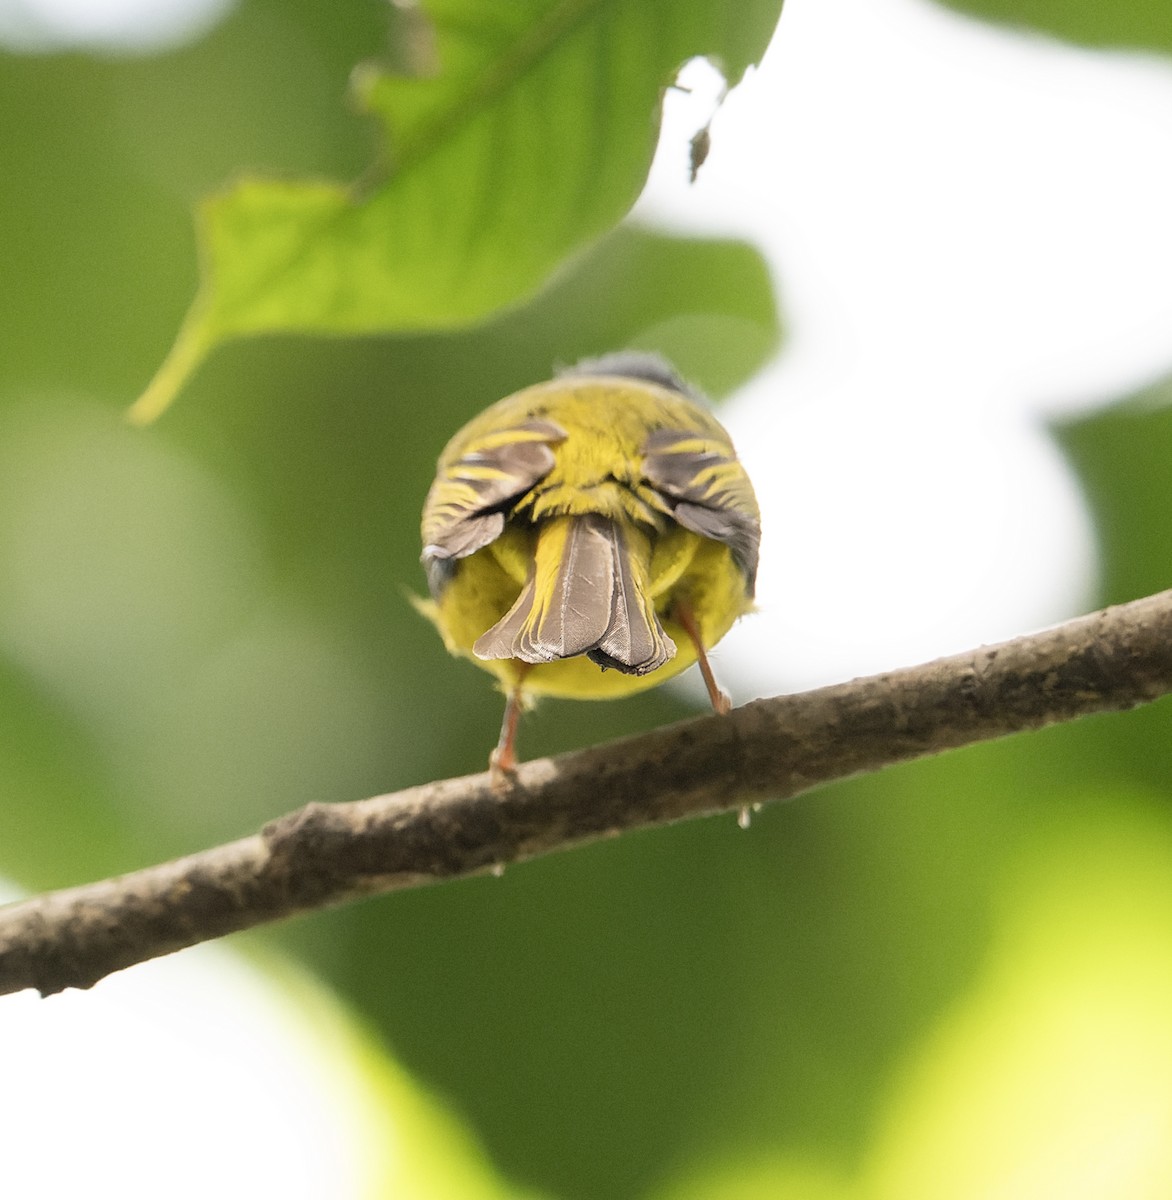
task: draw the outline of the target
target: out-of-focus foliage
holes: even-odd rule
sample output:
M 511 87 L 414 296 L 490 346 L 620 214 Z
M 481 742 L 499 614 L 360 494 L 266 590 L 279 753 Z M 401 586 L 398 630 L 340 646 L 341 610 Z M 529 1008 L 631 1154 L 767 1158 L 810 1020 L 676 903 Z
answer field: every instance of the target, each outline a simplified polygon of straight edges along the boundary
M 1162 590 L 1172 584 L 1172 559 L 1166 534 L 1172 522 L 1172 491 L 1166 485 L 1167 464 L 1172 460 L 1172 381 L 1165 381 L 1122 403 L 1058 429 L 1059 440 L 1076 465 L 1093 504 L 1100 537 L 1105 601 L 1113 603 Z
M 449 328 L 483 318 L 533 292 L 567 255 L 615 224 L 633 204 L 645 180 L 656 141 L 660 97 L 687 59 L 703 55 L 720 64 L 732 86 L 764 51 L 782 0 L 741 0 L 735 22 L 715 0 L 676 0 L 667 21 L 659 0 L 589 3 L 578 0 L 526 0 L 504 5 L 477 0 L 432 0 L 425 13 L 400 8 L 391 32 L 395 67 L 367 61 L 352 79 L 356 103 L 379 120 L 383 142 L 378 164 L 358 185 L 246 178 L 200 206 L 203 285 L 171 355 L 134 409 L 143 420 L 158 415 L 207 351 L 225 338 L 259 332 L 359 333 Z
M 409 1197 L 414 1200 L 532 1200 L 537 1198 L 502 1180 L 491 1168 L 480 1146 L 441 1105 L 402 1070 L 350 1014 L 309 980 L 278 966 L 271 971 L 274 982 L 282 985 L 297 1018 L 311 1024 L 315 1050 L 354 1074 L 347 1089 L 358 1108 L 356 1143 L 364 1148 L 366 1159 L 355 1174 L 369 1180 L 364 1194 L 381 1197 Z
M 1102 554 L 1103 602 L 1112 604 L 1172 587 L 1172 494 L 1167 483 L 1172 475 L 1172 383 L 1171 379 L 1106 410 L 1060 428 L 1056 434 L 1085 484 L 1097 523 Z M 1172 712 L 1165 703 L 1139 709 L 1114 731 L 1114 737 L 1102 750 L 1123 776 L 1164 793 L 1169 785 L 1168 761 L 1159 748 L 1172 746 Z
M 996 888 L 985 947 L 965 953 L 975 969 L 970 983 L 911 1036 L 896 1066 L 868 1089 L 871 1115 L 854 1153 L 816 1159 L 820 1139 L 807 1139 L 789 1151 L 750 1140 L 716 1167 L 690 1172 L 655 1196 L 662 1200 L 908 1200 L 1064 1197 L 1129 1200 L 1165 1195 L 1172 1186 L 1172 1032 L 1172 829 L 1164 796 L 1104 787 L 1081 795 L 1074 786 L 1062 791 L 1068 814 L 1033 823 L 994 873 Z
M 402 594 L 419 587 L 417 515 L 440 446 L 481 406 L 577 357 L 628 344 L 663 350 L 716 396 L 744 382 L 776 346 L 777 320 L 768 273 L 752 248 L 621 228 L 579 255 L 534 299 L 473 328 L 376 340 L 254 339 L 223 348 L 191 382 L 189 400 L 147 431 L 126 426 L 121 411 L 161 354 L 196 283 L 188 203 L 240 170 L 356 179 L 371 156 L 368 131 L 339 105 L 352 64 L 369 59 L 384 35 L 382 5 L 252 0 L 200 43 L 155 59 L 0 58 L 0 274 L 9 300 L 0 334 L 0 870 L 35 887 L 107 874 L 242 833 L 307 800 L 345 800 L 483 766 L 501 703 L 480 671 L 451 659 Z M 1165 1190 L 1171 1085 L 1166 1036 L 1172 887 L 1166 704 L 912 765 L 757 814 L 748 833 L 721 819 L 626 838 L 481 879 L 386 898 L 255 935 L 306 962 L 425 1086 L 445 1096 L 495 1164 L 479 1183 L 566 1199 L 868 1200 L 963 1195 L 1145 1197 Z M 1172 417 L 1160 391 L 1061 432 L 1100 522 L 1108 599 L 1125 599 L 1172 583 Z M 525 722 L 522 751 L 531 756 L 638 730 L 685 713 L 682 700 L 664 691 L 613 704 L 546 703 Z
M 942 0 L 948 5 L 982 18 L 1017 26 L 1029 26 L 1058 37 L 1096 47 L 1114 47 L 1163 51 L 1172 50 L 1172 5 L 1166 0 L 1128 0 L 1107 4 L 1094 0 Z
M 973 986 L 914 1049 L 886 1105 L 867 1192 L 880 1200 L 914 1200 L 947 1194 L 960 1200 L 997 1196 L 1015 1200 L 1044 1196 L 1146 1197 L 1166 1194 L 1172 1186 L 1172 1026 L 1172 831 L 1163 797 L 1115 790 L 1082 797 L 1070 790 L 1074 821 L 1022 850 L 1000 887 L 991 943 Z

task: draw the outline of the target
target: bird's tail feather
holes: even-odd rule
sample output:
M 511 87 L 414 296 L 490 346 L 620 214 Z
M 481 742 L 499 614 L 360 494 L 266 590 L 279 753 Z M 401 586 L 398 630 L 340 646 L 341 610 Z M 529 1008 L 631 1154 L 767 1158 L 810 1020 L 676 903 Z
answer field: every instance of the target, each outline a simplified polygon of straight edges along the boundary
M 534 569 L 512 608 L 474 644 L 474 654 L 483 659 L 515 658 L 535 665 L 584 654 L 601 666 L 640 676 L 659 668 L 675 654 L 675 646 L 664 630 L 651 602 L 648 572 L 651 550 L 646 536 L 631 526 L 595 513 L 554 518 L 542 523 L 537 535 Z

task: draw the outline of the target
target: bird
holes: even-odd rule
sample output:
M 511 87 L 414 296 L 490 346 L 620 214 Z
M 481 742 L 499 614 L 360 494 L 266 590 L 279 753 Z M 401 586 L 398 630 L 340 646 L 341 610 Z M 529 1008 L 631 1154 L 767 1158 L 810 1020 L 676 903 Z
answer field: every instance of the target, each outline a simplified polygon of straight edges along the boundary
M 628 351 L 588 358 L 493 404 L 462 427 L 443 449 L 421 514 L 422 562 L 431 597 L 415 604 L 435 625 L 449 650 L 494 673 L 507 697 L 500 735 L 489 766 L 497 782 L 514 774 L 520 713 L 539 695 L 591 699 L 620 697 L 660 684 L 698 661 L 714 710 L 728 713 L 731 701 L 717 683 L 707 653 L 753 605 L 760 541 L 760 514 L 752 485 L 726 431 L 712 415 L 702 395 L 658 355 Z

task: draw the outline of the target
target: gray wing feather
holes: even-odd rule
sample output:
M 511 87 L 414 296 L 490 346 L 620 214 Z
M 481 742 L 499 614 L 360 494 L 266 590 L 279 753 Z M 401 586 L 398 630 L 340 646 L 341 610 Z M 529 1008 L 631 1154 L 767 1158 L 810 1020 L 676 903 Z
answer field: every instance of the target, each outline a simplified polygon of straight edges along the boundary
M 437 597 L 453 574 L 454 561 L 472 554 L 494 541 L 504 530 L 507 507 L 527 493 L 551 471 L 556 463 L 552 444 L 565 440 L 565 432 L 553 422 L 535 420 L 515 426 L 516 440 L 502 440 L 501 433 L 471 441 L 457 458 L 441 467 L 425 502 L 422 527 L 424 547 L 422 557 L 432 594 Z
M 673 518 L 682 526 L 705 537 L 728 545 L 745 577 L 750 597 L 755 584 L 760 542 L 759 514 L 751 483 L 731 448 L 692 432 L 664 429 L 649 434 L 643 448 L 645 476 L 663 498 Z

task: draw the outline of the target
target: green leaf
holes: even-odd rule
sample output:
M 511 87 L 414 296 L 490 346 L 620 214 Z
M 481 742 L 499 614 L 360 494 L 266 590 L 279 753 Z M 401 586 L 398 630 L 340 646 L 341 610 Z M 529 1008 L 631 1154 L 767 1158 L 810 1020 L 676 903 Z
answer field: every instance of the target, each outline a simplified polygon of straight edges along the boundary
M 432 1096 L 391 1057 L 370 1030 L 333 995 L 304 974 L 272 955 L 263 955 L 261 964 L 279 987 L 278 1001 L 290 1009 L 288 1024 L 305 1038 L 304 1053 L 320 1060 L 318 1069 L 328 1075 L 336 1090 L 335 1103 L 345 1105 L 354 1124 L 352 1135 L 361 1153 L 357 1174 L 364 1184 L 363 1195 L 431 1200 L 506 1200 L 536 1200 L 536 1193 L 500 1178 L 471 1132 L 436 1098 Z
M 1123 0 L 1119 3 L 1106 4 L 1096 0 L 943 0 L 948 6 L 981 18 L 1012 25 L 1028 25 L 1068 40 L 1095 47 L 1120 47 L 1172 51 L 1172 4 L 1167 0 Z
M 102 749 L 68 710 L 12 663 L 0 655 L 0 820 L 5 832 L 0 847 L 0 871 L 8 878 L 31 888 L 75 882 L 126 869 L 140 850 L 138 832 L 120 809 Z
M 749 1154 L 711 1170 L 698 1170 L 687 1173 L 681 1181 L 670 1186 L 666 1190 L 652 1193 L 654 1200 L 763 1200 L 768 1197 L 778 1200 L 860 1200 L 857 1190 L 822 1165 L 788 1158 L 783 1155 L 768 1156 L 761 1162 Z
M 1130 399 L 1057 428 L 1056 435 L 1080 475 L 1094 515 L 1100 547 L 1103 603 L 1118 603 L 1172 588 L 1172 493 L 1167 485 L 1172 472 L 1172 380 L 1167 380 Z M 1126 721 L 1097 722 L 1085 727 L 1087 741 L 1093 741 L 1102 762 L 1112 764 L 1121 775 L 1165 791 L 1169 784 L 1165 748 L 1172 733 L 1172 704 L 1166 700 L 1130 712 Z
M 706 55 L 721 67 L 731 87 L 764 51 L 782 0 L 745 0 L 732 16 L 720 0 L 532 0 L 504 5 L 483 0 L 431 0 L 436 75 L 406 79 L 370 64 L 356 70 L 352 90 L 359 105 L 378 119 L 386 139 L 384 165 L 371 180 L 354 186 L 318 181 L 286 182 L 246 178 L 201 205 L 198 226 L 204 269 L 202 287 L 169 356 L 130 413 L 135 420 L 150 421 L 166 408 L 189 375 L 218 342 L 241 335 L 286 331 L 344 334 L 445 329 L 476 321 L 533 293 L 565 257 L 616 223 L 635 201 L 645 179 L 655 146 L 662 95 L 686 60 Z
M 949 1009 L 907 1057 L 885 1111 L 862 1195 L 881 1200 L 1016 1198 L 1090 1196 L 1124 1200 L 1166 1195 L 1172 1180 L 1172 1151 L 1167 1135 L 1172 1109 L 1172 1040 L 1168 1019 L 1172 998 L 1172 835 L 1162 797 L 1100 790 L 1083 798 L 1072 792 L 1069 824 L 1051 829 L 1021 856 L 1007 877 L 985 963 L 967 996 Z
M 747 243 L 725 239 L 695 239 L 672 236 L 627 224 L 599 241 L 543 292 L 540 300 L 447 343 L 459 355 L 465 344 L 475 344 L 475 357 L 483 360 L 497 343 L 506 346 L 515 377 L 502 385 L 506 390 L 547 374 L 554 364 L 618 348 L 637 348 L 663 354 L 708 395 L 718 399 L 744 385 L 777 350 L 781 333 L 772 279 L 760 252 Z M 472 412 L 457 408 L 450 420 L 462 423 Z
M 1172 494 L 1166 486 L 1172 466 L 1172 380 L 1168 380 L 1134 397 L 1080 419 L 1061 424 L 1055 432 L 1082 479 L 1094 511 L 1101 546 L 1105 601 L 1112 604 L 1134 599 L 1172 586 L 1167 549 L 1172 532 Z

